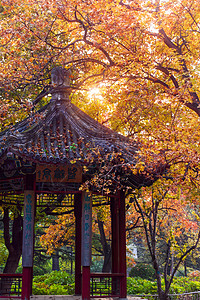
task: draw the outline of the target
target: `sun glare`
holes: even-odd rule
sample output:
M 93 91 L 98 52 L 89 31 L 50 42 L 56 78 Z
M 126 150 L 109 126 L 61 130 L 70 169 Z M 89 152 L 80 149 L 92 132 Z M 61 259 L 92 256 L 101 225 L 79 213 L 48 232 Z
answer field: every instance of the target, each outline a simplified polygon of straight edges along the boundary
M 100 88 L 94 87 L 95 88 L 91 88 L 87 93 L 90 100 L 94 99 L 95 98 L 101 100 L 103 99 L 103 96 L 102 96 Z

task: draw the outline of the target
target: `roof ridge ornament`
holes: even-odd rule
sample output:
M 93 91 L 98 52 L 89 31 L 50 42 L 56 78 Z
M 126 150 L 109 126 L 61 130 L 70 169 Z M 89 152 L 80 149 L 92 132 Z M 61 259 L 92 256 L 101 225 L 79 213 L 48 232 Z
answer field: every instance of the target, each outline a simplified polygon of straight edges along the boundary
M 52 101 L 70 101 L 69 96 L 71 92 L 72 89 L 70 85 L 71 70 L 69 68 L 68 70 L 60 66 L 59 66 L 52 68 L 51 77 L 51 82 L 52 88 L 53 88 L 51 92 L 52 96 Z

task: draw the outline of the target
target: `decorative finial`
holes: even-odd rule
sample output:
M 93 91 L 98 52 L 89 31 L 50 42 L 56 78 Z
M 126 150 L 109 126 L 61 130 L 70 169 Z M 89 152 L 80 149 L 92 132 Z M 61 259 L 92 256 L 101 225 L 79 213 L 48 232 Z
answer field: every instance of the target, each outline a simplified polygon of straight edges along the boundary
M 69 96 L 71 92 L 70 85 L 70 79 L 71 71 L 70 69 L 66 70 L 66 69 L 60 66 L 53 68 L 51 74 L 51 83 L 54 89 L 53 88 L 52 96 L 52 100 L 57 100 L 59 101 L 66 100 L 64 101 L 69 100 Z
M 54 68 L 53 67 L 51 74 L 51 82 L 53 86 L 53 87 L 57 87 L 61 86 L 68 87 L 70 86 L 70 77 L 71 73 L 70 69 L 66 70 L 66 69 L 59 66 Z

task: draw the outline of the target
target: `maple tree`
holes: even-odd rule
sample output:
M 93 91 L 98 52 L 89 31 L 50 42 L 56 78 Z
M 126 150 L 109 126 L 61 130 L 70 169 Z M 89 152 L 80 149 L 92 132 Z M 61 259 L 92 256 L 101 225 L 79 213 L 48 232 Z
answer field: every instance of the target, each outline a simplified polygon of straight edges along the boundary
M 101 0 L 97 1 L 87 1 L 26 0 L 22 2 L 18 0 L 7 1 L 2 0 L 0 12 L 1 26 L 0 42 L 1 48 L 0 62 L 1 70 L 0 77 L 1 129 L 10 124 L 22 119 L 26 113 L 30 112 L 33 99 L 35 106 L 42 105 L 42 96 L 46 96 L 47 102 L 50 89 L 50 71 L 56 64 L 72 69 L 72 100 L 99 121 L 124 134 L 138 141 L 140 148 L 137 159 L 137 165 L 131 166 L 132 172 L 146 173 L 149 177 L 159 164 L 172 169 L 164 174 L 165 179 L 173 180 L 178 188 L 183 185 L 188 186 L 190 198 L 194 201 L 198 201 L 199 183 L 199 122 L 200 110 L 199 91 L 200 7 L 198 1 L 192 0 L 118 1 Z M 103 97 L 97 105 L 97 97 L 93 97 L 88 108 L 87 103 L 86 90 L 98 86 L 102 90 Z M 101 173 L 95 180 L 99 182 L 101 178 Z M 187 188 L 183 191 L 187 196 Z M 193 187 L 192 192 L 189 186 Z
M 50 223 L 46 230 L 45 229 L 45 234 L 42 235 L 40 239 L 42 245 L 48 250 L 48 254 L 51 254 L 58 250 L 64 245 L 69 245 L 74 246 L 75 237 L 74 239 L 75 231 L 75 225 L 74 227 L 75 221 L 73 211 L 69 212 L 69 213 L 65 210 L 64 214 L 57 212 L 57 216 L 53 223 L 52 220 L 49 221 Z M 67 214 L 67 219 L 66 217 Z
M 178 189 L 176 183 L 174 186 L 171 180 L 162 180 L 155 182 L 152 187 L 147 187 L 135 192 L 135 194 L 131 195 L 131 200 L 129 204 L 129 209 L 132 209 L 137 219 L 137 221 L 134 226 L 140 228 L 140 235 L 145 236 L 147 245 L 155 272 L 155 276 L 157 283 L 159 299 L 168 299 L 169 289 L 175 275 L 180 266 L 191 252 L 195 250 L 198 244 L 200 236 L 199 225 L 199 210 L 194 201 L 183 199 L 184 195 L 179 187 Z M 134 227 L 131 218 L 128 221 L 128 226 Z M 162 275 L 165 281 L 165 286 L 161 286 L 161 279 Z
M 56 219 L 46 217 L 46 220 L 38 225 L 40 227 L 46 227 L 43 234 L 41 235 L 40 240 L 41 244 L 43 248 L 47 249 L 47 253 L 51 255 L 58 251 L 63 246 L 75 246 L 75 221 L 73 209 L 61 209 L 63 208 L 54 210 L 50 213 L 53 216 L 57 215 Z M 109 206 L 104 205 L 102 206 L 97 206 L 93 208 L 93 241 L 92 246 L 94 255 L 100 255 L 104 257 L 104 260 L 102 268 L 102 272 L 111 272 L 111 244 L 110 246 L 111 229 L 110 220 L 110 215 Z

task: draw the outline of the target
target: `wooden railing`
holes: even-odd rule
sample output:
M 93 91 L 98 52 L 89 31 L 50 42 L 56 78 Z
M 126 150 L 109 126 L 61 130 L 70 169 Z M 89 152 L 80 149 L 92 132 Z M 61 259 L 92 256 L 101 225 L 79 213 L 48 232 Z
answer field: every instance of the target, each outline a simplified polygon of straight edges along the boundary
M 0 298 L 10 298 L 12 295 L 12 298 L 21 298 L 22 284 L 22 274 L 0 274 Z
M 94 298 L 103 297 L 107 298 L 108 297 L 120 297 L 120 290 L 121 280 L 124 276 L 124 274 L 118 273 L 91 273 L 90 276 L 90 297 Z

